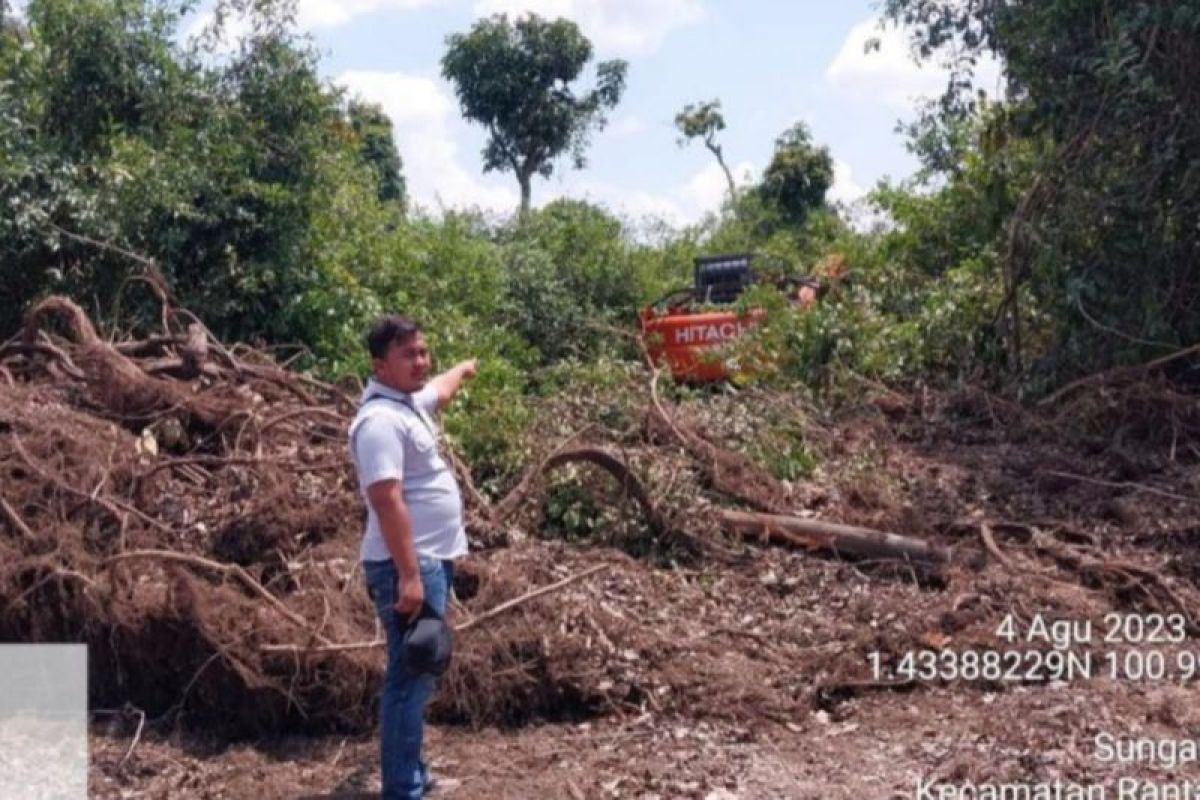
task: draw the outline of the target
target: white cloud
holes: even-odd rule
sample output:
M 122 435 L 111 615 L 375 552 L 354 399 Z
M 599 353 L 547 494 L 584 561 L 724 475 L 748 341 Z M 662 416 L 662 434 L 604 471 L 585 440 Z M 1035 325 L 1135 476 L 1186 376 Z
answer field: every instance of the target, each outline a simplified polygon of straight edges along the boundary
M 564 17 L 576 22 L 598 51 L 623 55 L 642 55 L 656 51 L 667 36 L 676 29 L 701 22 L 707 15 L 701 0 L 477 0 L 473 8 L 477 17 L 503 13 L 515 16 L 531 12 L 550 19 Z
M 456 140 L 457 105 L 446 87 L 434 79 L 397 72 L 346 71 L 336 78 L 334 82 L 349 89 L 351 94 L 381 105 L 392 120 L 409 194 L 416 204 L 432 208 L 477 206 L 489 210 L 509 213 L 517 207 L 519 196 L 515 189 L 489 183 L 463 165 Z
M 334 27 L 344 24 L 356 17 L 387 9 L 408 10 L 433 5 L 440 0 L 299 0 L 297 7 L 297 20 L 300 27 L 306 30 Z
M 681 226 L 698 222 L 706 213 L 718 211 L 728 194 L 728 184 L 723 172 L 716 163 L 710 163 L 679 184 L 659 192 L 622 188 L 603 181 L 589 179 L 576 174 L 564 175 L 537 195 L 535 205 L 541 205 L 560 196 L 583 200 L 605 206 L 615 213 L 634 219 L 649 217 L 660 219 L 674 226 Z M 731 168 L 737 186 L 742 188 L 753 183 L 757 170 L 751 162 L 740 162 Z
M 840 213 L 850 226 L 862 232 L 869 231 L 882 224 L 886 224 L 887 217 L 867 199 L 867 190 L 856 181 L 850 165 L 838 159 L 834 159 L 834 181 L 827 194 L 827 200 L 838 207 Z
M 648 130 L 648 125 L 643 119 L 635 115 L 627 115 L 608 124 L 604 130 L 605 135 L 614 138 L 625 138 L 637 135 L 643 133 Z
M 718 164 L 710 163 L 685 183 L 683 187 L 674 191 L 691 212 L 693 217 L 697 218 L 710 211 L 717 211 L 728 196 L 728 182 L 724 173 Z M 732 166 L 730 170 L 733 176 L 735 185 L 740 189 L 753 183 L 756 170 L 753 164 L 744 161 Z
M 606 182 L 587 180 L 567 180 L 560 184 L 547 186 L 545 190 L 535 195 L 535 206 L 541 206 L 558 198 L 569 198 L 585 201 L 605 207 L 617 215 L 632 219 L 658 218 L 674 226 L 682 226 L 692 221 L 677 200 L 667 194 L 638 190 L 631 191 L 618 188 Z
M 826 70 L 826 79 L 837 87 L 865 98 L 876 99 L 898 109 L 912 108 L 914 98 L 939 96 L 946 89 L 948 73 L 944 67 L 930 64 L 919 65 L 911 56 L 907 32 L 892 25 L 881 28 L 879 17 L 873 17 L 853 26 Z M 995 95 L 1000 72 L 999 63 L 989 57 L 981 61 L 975 72 L 975 85 Z M 866 52 L 867 41 L 878 39 L 879 49 Z
M 388 9 L 414 9 L 435 4 L 444 0 L 298 0 L 296 8 L 296 25 L 299 30 L 307 32 L 344 25 L 357 17 Z M 221 37 L 215 49 L 217 53 L 233 53 L 237 48 L 238 42 L 251 32 L 251 23 L 249 17 L 243 14 L 229 14 L 226 19 Z M 204 3 L 194 17 L 184 27 L 183 35 L 185 40 L 197 37 L 214 21 L 213 3 Z
M 860 199 L 866 194 L 866 190 L 855 181 L 851 167 L 845 162 L 835 158 L 833 162 L 833 183 L 826 195 L 829 201 L 850 204 Z

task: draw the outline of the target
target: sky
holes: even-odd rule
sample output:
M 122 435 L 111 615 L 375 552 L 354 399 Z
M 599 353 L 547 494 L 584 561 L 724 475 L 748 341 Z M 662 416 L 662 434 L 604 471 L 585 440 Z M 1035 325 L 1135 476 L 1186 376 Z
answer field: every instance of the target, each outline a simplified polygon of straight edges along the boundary
M 622 58 L 629 62 L 626 91 L 603 131 L 594 134 L 583 171 L 560 160 L 551 179 L 534 179 L 533 200 L 535 207 L 558 197 L 586 199 L 633 218 L 653 215 L 675 225 L 691 223 L 719 207 L 726 183 L 715 160 L 699 140 L 681 148 L 672 119 L 686 104 L 719 98 L 727 126 L 718 139 L 738 182 L 753 181 L 769 161 L 775 138 L 798 120 L 807 123 L 817 143 L 829 146 L 836 168 L 830 199 L 851 204 L 882 178 L 903 179 L 917 167 L 895 126 L 915 115 L 915 97 L 937 95 L 945 85 L 945 74 L 934 67 L 919 68 L 910 56 L 904 31 L 880 28 L 876 2 L 849 0 L 834 3 L 801 0 L 298 0 L 298 24 L 316 41 L 323 76 L 364 99 L 381 104 L 392 119 L 411 201 L 431 211 L 469 206 L 508 213 L 518 205 L 519 189 L 511 173 L 482 173 L 483 130 L 463 119 L 451 85 L 441 78 L 439 64 L 448 34 L 467 31 L 477 18 L 497 13 L 535 13 L 574 20 L 593 44 L 595 60 Z M 212 0 L 205 0 L 183 31 L 195 32 L 205 23 Z M 981 71 L 983 88 L 995 89 L 998 71 L 993 64 Z M 864 52 L 870 37 L 881 39 L 878 51 Z M 581 86 L 590 87 L 595 71 L 587 70 Z

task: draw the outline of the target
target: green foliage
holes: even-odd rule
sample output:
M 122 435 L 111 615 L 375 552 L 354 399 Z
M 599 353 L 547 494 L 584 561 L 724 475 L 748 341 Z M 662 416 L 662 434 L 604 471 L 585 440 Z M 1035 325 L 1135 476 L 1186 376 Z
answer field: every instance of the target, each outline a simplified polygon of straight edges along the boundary
M 485 355 L 481 356 L 479 373 L 462 392 L 447 414 L 445 425 L 447 433 L 471 465 L 473 477 L 479 489 L 498 497 L 531 458 L 533 450 L 528 443 L 530 431 L 536 429 L 534 412 L 525 393 L 524 371 L 502 357 Z
M 185 50 L 176 41 L 184 0 L 30 0 L 26 26 L 0 14 L 0 312 L 0 337 L 12 334 L 28 301 L 47 291 L 69 292 L 110 329 L 157 325 L 158 308 L 135 277 L 144 267 L 123 249 L 155 260 L 177 299 L 225 338 L 303 345 L 302 365 L 332 376 L 367 371 L 361 333 L 381 311 L 403 311 L 423 321 L 441 366 L 478 356 L 481 370 L 446 417 L 447 430 L 485 490 L 498 495 L 535 452 L 534 437 L 561 399 L 569 417 L 622 431 L 636 427 L 643 382 L 634 335 L 638 307 L 692 283 L 692 258 L 703 253 L 756 252 L 756 269 L 773 278 L 815 272 L 827 286 L 816 307 L 797 310 L 771 285 L 743 296 L 741 309 L 764 308 L 767 320 L 726 352 L 745 382 L 761 381 L 826 397 L 844 390 L 847 372 L 892 381 L 975 379 L 1022 367 L 1021 377 L 1045 387 L 1079 372 L 1144 358 L 1200 338 L 1196 264 L 1200 263 L 1200 99 L 1190 75 L 1200 63 L 1200 1 L 1094 5 L 1066 0 L 1018 4 L 948 0 L 888 0 L 887 13 L 910 24 L 925 58 L 951 57 L 957 74 L 945 97 L 928 107 L 908 133 L 924 169 L 912 183 L 878 186 L 871 198 L 883 222 L 869 233 L 853 229 L 824 199 L 833 177 L 830 155 L 800 124 L 781 134 L 759 185 L 731 197 L 719 212 L 683 231 L 616 216 L 592 204 L 562 199 L 528 211 L 530 182 L 566 155 L 581 165 L 588 139 L 623 93 L 626 65 L 605 61 L 591 90 L 571 89 L 593 56 L 590 44 L 570 22 L 495 16 L 450 39 L 442 65 L 468 117 L 488 127 L 486 169 L 513 170 L 522 188 L 523 215 L 499 223 L 476 212 L 406 215 L 403 176 L 390 122 L 378 107 L 347 99 L 320 79 L 315 53 L 293 30 L 290 2 L 222 0 L 217 9 L 252 13 L 252 33 L 229 58 Z M 802 429 L 782 419 L 767 419 L 740 445 L 781 479 L 802 480 L 817 464 Z M 552 491 L 547 524 L 567 537 L 593 536 L 614 518 L 574 481 Z M 701 139 L 725 166 L 716 136 L 726 126 L 719 101 L 687 105 L 675 119 L 683 140 Z M 1007 101 L 987 104 L 966 90 L 964 78 L 986 52 L 1006 62 Z M 711 402 L 711 392 L 663 386 L 679 397 Z
M 179 3 L 126 0 L 120 2 L 35 0 L 26 7 L 27 27 L 5 24 L 0 35 L 0 206 L 0 278 L 8 288 L 0 305 L 0 331 L 11 331 L 18 323 L 24 305 L 46 287 L 67 290 L 85 287 L 110 301 L 127 271 L 122 259 L 96 253 L 61 234 L 63 228 L 104 238 L 119 224 L 107 218 L 106 201 L 113 186 L 131 176 L 106 162 L 114 147 L 127 139 L 160 140 L 182 113 L 171 99 L 185 91 L 194 74 L 188 65 L 174 61 L 169 32 L 183 11 Z
M 180 303 L 201 315 L 218 334 L 229 338 L 307 342 L 322 364 L 339 369 L 355 328 L 380 306 L 365 290 L 355 260 L 377 269 L 383 259 L 379 248 L 397 214 L 379 199 L 394 194 L 397 175 L 383 140 L 391 131 L 372 109 L 344 107 L 341 97 L 318 79 L 315 55 L 288 32 L 288 4 L 255 4 L 255 32 L 232 58 L 217 62 L 180 49 L 173 39 L 186 4 L 160 0 L 33 0 L 28 6 L 28 30 L 5 27 L 0 64 L 0 207 L 0 275 L 13 290 L 0 305 L 0 332 L 14 329 L 27 302 L 42 291 L 66 291 L 114 326 L 158 319 L 157 308 L 129 279 L 143 264 L 120 253 L 120 248 L 155 260 Z
M 818 147 L 813 144 L 808 127 L 802 122 L 798 122 L 777 138 L 774 152 L 756 192 L 766 210 L 778 220 L 778 225 L 801 226 L 812 211 L 824 205 L 826 193 L 833 181 L 833 163 L 827 147 Z
M 46 83 L 41 86 L 38 126 L 67 155 L 78 156 L 104 148 L 103 139 L 113 133 L 161 130 L 174 116 L 173 98 L 187 67 L 174 58 L 170 35 L 186 9 L 186 3 L 169 0 L 33 0 L 26 9 L 29 26 L 41 48 L 39 70 Z
M 818 459 L 803 442 L 804 431 L 798 426 L 781 426 L 769 428 L 769 436 L 757 442 L 750 450 L 749 457 L 764 467 L 778 480 L 797 481 L 806 479 L 812 476 L 818 464 Z
M 1166 348 L 1200 341 L 1200 322 L 1194 311 L 1200 289 L 1195 269 L 1200 233 L 1193 221 L 1200 216 L 1200 99 L 1191 76 L 1200 62 L 1200 2 L 1096 4 L 1062 0 L 1014 4 L 944 0 L 888 0 L 886 14 L 910 27 L 919 54 L 936 59 L 951 53 L 958 71 L 946 94 L 921 123 L 915 144 L 932 171 L 953 175 L 963 163 L 958 125 L 979 109 L 966 80 L 979 58 L 988 53 L 1004 61 L 1009 103 L 993 120 L 988 134 L 994 148 L 1024 150 L 1031 158 L 1029 177 L 1003 223 L 1011 232 L 1004 241 L 998 278 L 1006 285 L 999 317 L 1009 368 L 1022 369 L 1037 382 L 1047 384 L 1114 364 L 1147 360 Z
M 709 147 L 715 146 L 715 135 L 726 127 L 719 99 L 686 105 L 675 117 L 674 124 L 681 134 L 680 145 L 694 138 L 702 138 Z
M 589 539 L 599 531 L 604 520 L 604 509 L 598 504 L 593 489 L 578 483 L 558 483 L 547 492 L 543 504 L 544 532 L 549 535 L 563 538 L 569 541 L 581 541 Z
M 509 234 L 503 246 L 507 282 L 504 309 L 505 322 L 539 350 L 544 364 L 566 357 L 594 358 L 606 353 L 636 353 L 621 331 L 630 330 L 638 307 L 658 286 L 646 261 L 635 256 L 635 248 L 627 241 L 621 222 L 603 210 L 579 201 L 557 200 L 519 221 Z
M 550 177 L 556 159 L 568 152 L 576 167 L 582 167 L 590 133 L 605 123 L 605 111 L 615 107 L 624 89 L 627 64 L 619 59 L 597 63 L 597 87 L 578 96 L 570 88 L 592 56 L 591 44 L 572 21 L 561 19 L 549 21 L 530 13 L 513 22 L 504 14 L 478 20 L 468 33 L 450 35 L 442 62 L 442 75 L 453 83 L 465 117 L 487 127 L 489 137 L 483 153 L 485 170 L 513 171 L 521 188 L 521 213 L 529 211 L 532 176 Z
M 381 106 L 353 100 L 349 105 L 348 112 L 351 127 L 359 140 L 359 152 L 363 161 L 376 173 L 378 186 L 377 195 L 382 202 L 394 201 L 402 210 L 406 203 L 405 181 L 402 172 L 402 160 L 396 147 L 391 120 L 384 112 Z
M 602 318 L 626 317 L 642 295 L 640 278 L 627 256 L 629 251 L 621 222 L 602 209 L 580 201 L 556 200 L 525 221 L 518 232 L 521 239 L 545 252 L 556 265 L 556 273 L 576 301 Z

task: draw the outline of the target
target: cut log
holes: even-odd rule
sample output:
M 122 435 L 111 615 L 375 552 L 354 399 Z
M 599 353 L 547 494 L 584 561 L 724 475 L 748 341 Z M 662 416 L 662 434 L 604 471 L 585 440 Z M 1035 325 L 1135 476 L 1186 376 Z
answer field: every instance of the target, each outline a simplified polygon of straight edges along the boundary
M 881 531 L 819 520 L 780 515 L 729 510 L 720 510 L 719 516 L 725 528 L 741 536 L 758 536 L 768 540 L 776 540 L 805 547 L 870 558 L 882 558 L 930 564 L 948 562 L 950 557 L 947 551 L 921 540 Z

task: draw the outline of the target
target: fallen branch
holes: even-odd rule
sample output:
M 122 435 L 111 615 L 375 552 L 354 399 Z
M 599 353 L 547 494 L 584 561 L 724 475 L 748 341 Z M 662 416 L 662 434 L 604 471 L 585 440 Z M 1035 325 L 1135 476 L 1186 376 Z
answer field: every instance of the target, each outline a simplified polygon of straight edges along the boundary
M 114 350 L 130 358 L 140 358 L 147 357 L 156 353 L 161 354 L 168 345 L 175 346 L 183 344 L 185 340 L 183 336 L 170 334 L 150 336 L 144 339 L 119 342 L 113 344 Z
M 268 420 L 261 425 L 258 431 L 259 436 L 263 435 L 270 429 L 276 425 L 298 416 L 309 415 L 323 416 L 339 425 L 348 425 L 348 419 L 343 415 L 318 406 L 307 406 L 297 409 L 293 409 Z
M 487 536 L 489 540 L 497 538 L 498 522 L 496 518 L 494 508 L 476 487 L 471 475 L 469 467 L 447 441 L 444 445 L 443 454 L 450 464 L 462 489 L 469 507 L 480 515 L 482 523 L 487 529 Z
M 948 552 L 924 541 L 891 533 L 819 520 L 779 515 L 728 510 L 720 510 L 718 515 L 723 525 L 729 530 L 741 536 L 756 535 L 768 541 L 773 539 L 812 549 L 819 549 L 865 557 L 895 559 L 912 562 L 945 563 L 951 559 Z
M 657 389 L 659 371 L 655 367 L 650 384 L 652 410 L 647 417 L 649 432 L 654 436 L 653 424 L 663 428 L 695 459 L 702 470 L 708 485 L 716 491 L 736 499 L 766 513 L 785 513 L 794 503 L 791 490 L 746 456 L 717 446 L 683 424 L 677 423 L 660 400 Z
M 7 604 L 4 609 L 5 614 L 17 607 L 27 598 L 33 594 L 55 577 L 69 577 L 80 581 L 88 588 L 95 588 L 95 582 L 85 575 L 76 571 L 59 568 L 49 572 L 14 599 Z
M 492 506 L 491 517 L 497 524 L 502 523 L 511 516 L 532 491 L 536 482 L 547 468 L 551 459 L 556 457 L 563 453 L 569 444 L 583 435 L 591 426 L 587 426 L 581 430 L 571 434 L 558 443 L 552 451 L 535 467 L 526 471 L 513 489 L 500 500 Z
M 1117 367 L 1102 371 L 1071 382 L 1037 402 L 1039 406 L 1045 406 L 1052 405 L 1064 396 L 1079 388 L 1106 382 L 1118 378 L 1132 377 L 1139 374 L 1147 372 L 1181 358 L 1200 353 L 1200 344 L 1196 344 L 1167 355 L 1152 360 L 1141 365 Z
M 1067 568 L 1081 577 L 1089 576 L 1102 582 L 1107 576 L 1123 580 L 1128 584 L 1136 584 L 1146 596 L 1156 603 L 1163 598 L 1186 617 L 1190 624 L 1194 617 L 1186 602 L 1169 586 L 1160 571 L 1120 559 L 1094 557 L 1086 554 L 1077 548 L 1050 541 L 1043 536 L 1034 541 L 1034 545 L 1037 550 L 1050 556 L 1059 566 Z M 1160 597 L 1155 597 L 1154 590 L 1158 590 Z
M 208 356 L 208 343 L 203 329 L 196 323 L 188 324 L 186 337 L 178 343 L 179 351 L 178 357 L 172 357 L 156 360 L 144 366 L 144 370 L 150 375 L 166 374 L 179 380 L 192 380 L 200 376 L 209 365 L 205 363 Z M 215 367 L 209 372 L 216 373 Z
M 138 714 L 139 720 L 134 736 L 126 752 L 117 765 L 117 771 L 121 770 L 132 755 L 141 737 L 146 719 L 146 713 L 140 709 L 131 707 L 130 709 Z
M 180 409 L 202 426 L 212 431 L 218 430 L 232 418 L 239 416 L 239 406 L 229 399 L 217 401 L 193 394 L 190 389 L 180 388 L 177 382 L 149 376 L 138 364 L 123 355 L 113 346 L 99 337 L 91 321 L 78 305 L 66 297 L 51 295 L 40 301 L 27 313 L 23 329 L 23 338 L 26 343 L 35 342 L 44 318 L 59 316 L 67 327 L 68 339 L 75 344 L 74 354 L 91 390 L 91 398 L 110 412 L 129 419 L 152 418 L 166 409 Z
M 1200 501 L 1200 497 L 1181 495 L 1146 485 L 1132 482 L 1117 482 L 1094 478 L 1067 472 L 1040 469 L 1036 472 L 1047 475 L 1105 487 L 1126 489 L 1144 492 L 1171 499 L 1195 503 Z
M 600 467 L 611 474 L 621 485 L 623 491 L 635 499 L 651 527 L 655 532 L 661 532 L 664 528 L 663 520 L 640 481 L 633 475 L 626 464 L 610 453 L 600 448 L 579 448 L 555 454 L 547 460 L 543 467 L 544 472 L 568 463 L 586 462 Z
M 605 563 L 589 568 L 550 585 L 534 590 L 511 600 L 505 602 L 455 627 L 456 632 L 466 630 L 498 615 L 518 605 L 561 589 L 568 585 L 608 568 L 612 565 Z
M 387 645 L 385 639 L 376 639 L 370 641 L 314 646 L 305 646 L 293 644 L 268 644 L 260 646 L 260 652 L 319 654 L 324 653 L 341 652 L 370 649 Z
M 32 458 L 23 446 L 21 438 L 14 430 L 11 435 L 14 449 L 25 464 L 43 480 L 104 509 L 117 521 L 118 529 L 117 542 L 124 542 L 124 533 L 128 524 L 126 513 L 131 511 L 140 517 L 156 525 L 162 525 L 131 506 L 124 506 L 125 513 L 116 506 L 120 502 L 75 488 L 67 482 L 45 469 Z

